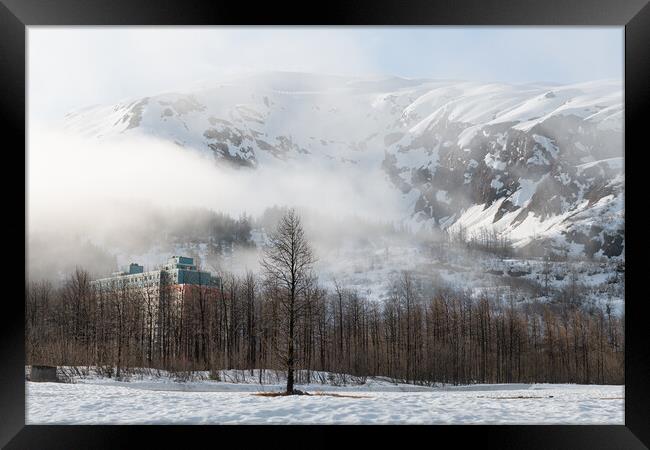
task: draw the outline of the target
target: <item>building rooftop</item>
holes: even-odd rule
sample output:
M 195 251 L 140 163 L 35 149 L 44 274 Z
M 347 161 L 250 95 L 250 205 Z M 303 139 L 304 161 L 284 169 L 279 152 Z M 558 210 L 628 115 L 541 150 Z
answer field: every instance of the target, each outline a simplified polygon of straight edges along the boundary
M 163 272 L 167 274 L 164 279 L 173 284 L 207 285 L 214 286 L 220 284 L 220 279 L 207 271 L 198 270 L 193 258 L 175 255 L 169 258 L 167 262 L 159 269 L 145 272 L 143 266 L 136 263 L 130 263 L 128 271 L 113 272 L 110 277 L 94 280 L 100 284 L 123 280 L 127 283 L 141 283 L 149 285 L 161 282 Z

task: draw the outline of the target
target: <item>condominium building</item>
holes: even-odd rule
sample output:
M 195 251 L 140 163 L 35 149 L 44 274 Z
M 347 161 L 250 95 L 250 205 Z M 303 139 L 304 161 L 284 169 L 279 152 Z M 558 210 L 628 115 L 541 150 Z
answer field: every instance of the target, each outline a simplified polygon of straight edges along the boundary
M 196 286 L 208 288 L 220 288 L 221 280 L 207 271 L 198 270 L 192 258 L 181 256 L 173 256 L 159 269 L 145 272 L 143 266 L 131 262 L 128 271 L 114 273 L 109 277 L 94 280 L 92 284 L 101 292 L 111 290 L 126 289 L 131 290 L 136 289 L 153 288 L 159 291 L 161 286 L 173 287 Z

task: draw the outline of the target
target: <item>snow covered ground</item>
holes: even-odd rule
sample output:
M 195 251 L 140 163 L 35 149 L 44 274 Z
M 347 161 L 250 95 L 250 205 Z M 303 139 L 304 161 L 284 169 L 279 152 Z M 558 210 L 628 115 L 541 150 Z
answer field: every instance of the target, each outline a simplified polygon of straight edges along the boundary
M 26 382 L 26 424 L 624 424 L 624 386 L 567 385 L 555 384 L 509 384 L 431 387 L 396 384 L 383 379 L 369 379 L 362 385 L 335 386 L 324 384 L 297 385 L 299 389 L 311 392 L 311 396 L 267 397 L 253 395 L 258 392 L 282 391 L 282 384 L 231 383 L 205 380 L 184 382 L 146 377 L 128 382 L 101 378 L 89 378 L 72 383 L 44 383 Z

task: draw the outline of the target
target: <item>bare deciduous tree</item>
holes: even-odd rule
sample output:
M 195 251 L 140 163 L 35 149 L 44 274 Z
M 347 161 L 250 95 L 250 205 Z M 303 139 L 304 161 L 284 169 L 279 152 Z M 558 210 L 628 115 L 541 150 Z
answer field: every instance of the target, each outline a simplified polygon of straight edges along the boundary
M 281 287 L 279 302 L 287 320 L 286 333 L 286 354 L 284 358 L 287 372 L 287 394 L 294 394 L 295 342 L 295 333 L 296 323 L 304 307 L 300 300 L 311 280 L 310 274 L 315 258 L 311 247 L 306 239 L 300 218 L 292 208 L 281 218 L 276 230 L 270 235 L 270 242 L 265 250 L 263 259 L 261 264 L 269 281 Z

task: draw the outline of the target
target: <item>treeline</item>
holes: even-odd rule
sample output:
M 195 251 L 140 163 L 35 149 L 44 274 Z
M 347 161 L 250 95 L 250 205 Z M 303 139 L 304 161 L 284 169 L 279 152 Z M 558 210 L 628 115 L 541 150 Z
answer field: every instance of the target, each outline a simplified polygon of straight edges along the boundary
M 288 320 L 284 291 L 266 277 L 251 273 L 241 276 L 223 273 L 223 287 L 216 289 L 193 288 L 169 292 L 161 286 L 160 295 L 150 289 L 95 291 L 86 272 L 78 270 L 59 288 L 47 282 L 30 283 L 26 290 L 26 364 L 97 365 L 118 376 L 130 367 L 150 367 L 175 371 L 235 369 L 285 369 L 288 344 L 292 347 L 291 357 L 296 369 L 319 370 L 362 376 L 385 376 L 414 383 L 493 383 L 526 382 L 623 384 L 624 318 L 605 310 L 569 302 L 558 304 L 517 303 L 513 298 L 473 298 L 465 291 L 442 287 L 430 295 L 422 295 L 408 271 L 396 279 L 386 301 L 372 301 L 337 284 L 330 291 L 319 285 L 316 278 L 310 277 L 296 295 L 291 325 Z M 287 327 L 293 327 L 289 343 Z
M 442 239 L 438 241 L 452 243 L 461 247 L 464 247 L 469 250 L 473 250 L 495 255 L 501 257 L 509 257 L 515 254 L 512 242 L 506 234 L 500 233 L 493 229 L 482 227 L 477 231 L 472 233 L 468 233 L 466 227 L 461 224 L 451 232 L 444 234 Z
M 178 210 L 178 214 L 167 217 L 159 222 L 161 228 L 158 232 L 164 235 L 171 240 L 177 240 L 181 242 L 204 242 L 208 240 L 219 242 L 232 243 L 243 246 L 251 246 L 252 217 L 243 212 L 237 219 L 225 213 L 202 209 Z

